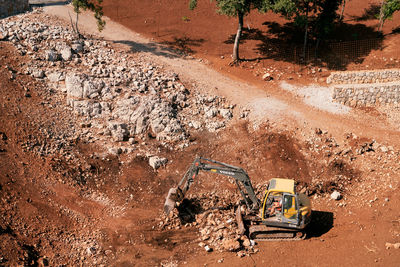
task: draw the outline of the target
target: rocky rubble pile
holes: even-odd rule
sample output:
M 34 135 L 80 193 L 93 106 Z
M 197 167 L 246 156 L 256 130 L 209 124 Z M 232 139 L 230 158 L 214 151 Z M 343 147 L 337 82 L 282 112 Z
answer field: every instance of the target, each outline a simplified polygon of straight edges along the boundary
M 233 106 L 220 97 L 202 95 L 190 91 L 181 83 L 177 74 L 165 72 L 160 66 L 148 62 L 145 58 L 135 57 L 127 53 L 115 50 L 108 42 L 95 39 L 77 40 L 74 33 L 69 29 L 51 22 L 53 18 L 46 16 L 48 23 L 42 23 L 43 19 L 27 15 L 19 15 L 16 20 L 12 18 L 0 21 L 0 32 L 3 37 L 14 44 L 20 54 L 29 56 L 32 60 L 25 68 L 25 73 L 48 83 L 49 90 L 57 96 L 65 98 L 67 103 L 85 126 L 84 134 L 92 143 L 99 140 L 110 143 L 109 139 L 115 141 L 108 150 L 116 153 L 129 152 L 133 144 L 155 139 L 165 147 L 173 149 L 182 148 L 189 144 L 189 136 L 192 131 L 217 131 L 225 126 L 233 117 Z
M 211 192 L 198 194 L 194 193 L 190 194 L 184 201 L 167 216 L 165 214 L 161 214 L 157 227 L 163 230 L 180 229 L 183 227 L 194 227 L 198 229 L 198 242 L 199 246 L 204 248 L 208 252 L 222 252 L 227 251 L 236 253 L 239 258 L 259 251 L 255 246 L 255 241 L 248 239 L 247 236 L 240 234 L 236 221 L 235 214 L 235 209 L 240 204 L 241 196 L 237 191 L 232 192 L 228 190 L 217 190 Z M 260 199 L 265 191 L 267 185 L 255 185 L 255 189 Z
M 371 206 L 377 199 L 376 194 L 379 190 L 383 191 L 389 188 L 395 188 L 398 183 L 394 172 L 399 169 L 395 163 L 400 154 L 394 147 L 386 144 L 380 143 L 375 140 L 371 139 L 362 138 L 352 133 L 346 133 L 344 142 L 338 143 L 328 132 L 317 128 L 314 134 L 309 137 L 306 142 L 308 149 L 303 151 L 307 158 L 319 159 L 319 165 L 313 165 L 309 173 L 311 180 L 309 183 L 300 184 L 297 189 L 301 192 L 305 193 L 313 198 L 313 202 L 318 201 L 322 197 L 328 197 L 332 199 L 338 200 L 336 205 L 342 207 L 348 205 L 347 198 L 348 191 L 352 189 L 354 195 L 360 196 L 357 200 L 357 205 L 365 206 L 366 205 Z M 377 167 L 370 167 L 375 165 L 379 163 Z

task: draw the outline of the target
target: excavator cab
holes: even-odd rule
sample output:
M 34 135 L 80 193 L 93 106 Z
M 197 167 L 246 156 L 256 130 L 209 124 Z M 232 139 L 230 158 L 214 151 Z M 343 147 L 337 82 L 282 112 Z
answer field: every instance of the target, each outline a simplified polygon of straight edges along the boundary
M 270 182 L 263 199 L 263 205 L 261 209 L 261 218 L 264 224 L 268 226 L 279 226 L 291 228 L 303 229 L 308 224 L 311 211 L 311 207 L 310 202 L 305 195 L 296 193 L 294 180 L 278 178 L 270 179 Z

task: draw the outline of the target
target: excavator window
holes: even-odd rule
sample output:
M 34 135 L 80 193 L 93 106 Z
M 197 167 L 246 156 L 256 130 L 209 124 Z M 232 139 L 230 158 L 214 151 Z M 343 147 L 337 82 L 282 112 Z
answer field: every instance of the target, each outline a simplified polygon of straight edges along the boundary
M 285 194 L 283 204 L 284 216 L 289 219 L 295 219 L 297 215 L 296 200 L 295 196 L 293 195 L 289 195 Z
M 264 213 L 263 211 L 264 216 L 266 215 L 269 217 L 274 216 L 282 212 L 282 193 L 277 192 L 273 192 L 268 195 L 264 208 Z

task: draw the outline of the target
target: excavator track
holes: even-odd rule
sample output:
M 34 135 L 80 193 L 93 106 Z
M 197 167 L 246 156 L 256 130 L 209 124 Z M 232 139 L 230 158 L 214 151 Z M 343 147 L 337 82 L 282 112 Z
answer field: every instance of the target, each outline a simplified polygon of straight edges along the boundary
M 295 241 L 302 240 L 306 238 L 306 233 L 303 231 L 296 230 L 292 229 L 288 229 L 273 227 L 262 225 L 253 225 L 249 226 L 249 238 L 256 241 Z

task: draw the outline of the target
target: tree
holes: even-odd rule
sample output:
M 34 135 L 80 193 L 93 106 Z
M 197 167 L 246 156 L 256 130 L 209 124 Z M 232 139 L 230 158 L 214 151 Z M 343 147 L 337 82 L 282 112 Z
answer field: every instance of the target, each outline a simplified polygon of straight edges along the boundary
M 232 57 L 234 62 L 237 62 L 241 60 L 239 54 L 239 44 L 242 32 L 243 26 L 243 21 L 245 16 L 249 14 L 252 9 L 256 9 L 260 12 L 265 12 L 268 10 L 268 6 L 269 0 L 215 0 L 217 5 L 218 11 L 220 13 L 232 17 L 238 17 L 238 27 L 234 43 L 233 53 Z M 197 0 L 189 0 L 189 8 L 192 10 L 197 7 Z
M 400 9 L 400 0 L 383 0 L 381 6 L 379 18 L 380 20 L 379 31 L 382 31 L 383 26 L 384 22 L 388 19 L 392 19 L 394 12 L 399 11 Z
M 306 49 L 308 37 L 309 19 L 310 14 L 314 13 L 316 8 L 315 1 L 311 0 L 271 0 L 271 7 L 272 11 L 278 14 L 282 15 L 288 19 L 294 19 L 295 25 L 304 29 L 303 55 L 303 59 L 305 56 Z
M 296 26 L 304 29 L 303 54 L 303 58 L 305 57 L 306 49 L 309 36 L 309 32 L 312 32 L 318 43 L 322 39 L 330 32 L 333 27 L 333 23 L 337 17 L 336 12 L 342 0 L 269 0 L 269 8 L 275 13 L 280 14 L 290 20 L 294 20 L 295 27 Z
M 98 30 L 101 31 L 104 29 L 106 22 L 102 19 L 103 15 L 103 11 L 101 3 L 102 5 L 103 0 L 72 0 L 72 4 L 74 8 L 74 12 L 76 13 L 76 18 L 75 25 L 73 24 L 72 19 L 70 16 L 72 28 L 80 39 L 81 35 L 79 31 L 78 24 L 79 15 L 81 11 L 82 10 L 86 11 L 87 10 L 94 12 L 94 16 L 97 22 Z
M 317 42 L 322 39 L 325 39 L 327 35 L 331 33 L 334 27 L 334 22 L 339 18 L 337 14 L 337 10 L 338 10 L 342 0 L 326 0 L 324 1 L 318 1 L 317 8 L 317 13 L 313 27 L 314 36 L 317 40 Z

